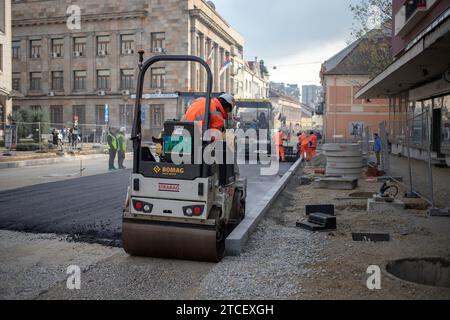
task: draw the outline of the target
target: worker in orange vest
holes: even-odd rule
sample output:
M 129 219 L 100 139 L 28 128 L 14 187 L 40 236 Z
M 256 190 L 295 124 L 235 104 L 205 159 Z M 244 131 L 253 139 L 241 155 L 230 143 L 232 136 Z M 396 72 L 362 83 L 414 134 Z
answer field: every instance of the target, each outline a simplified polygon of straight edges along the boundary
M 284 136 L 282 129 L 280 129 L 279 132 L 275 133 L 275 138 L 276 150 L 278 159 L 282 158 L 281 159 L 281 161 L 284 162 L 286 161 L 285 155 L 284 144 L 285 139 Z
M 298 138 L 299 144 L 299 148 L 302 161 L 306 159 L 306 152 L 308 144 L 308 138 L 305 132 L 301 132 L 301 133 Z
M 228 94 L 223 94 L 218 98 L 212 99 L 210 107 L 211 113 L 210 124 L 210 129 L 214 129 L 222 131 L 224 128 L 225 122 L 228 118 L 228 116 L 232 111 L 235 105 L 235 101 L 232 95 Z M 190 107 L 189 107 L 181 121 L 184 122 L 201 122 L 202 128 L 204 127 L 206 106 L 206 98 L 201 98 L 194 101 Z
M 314 131 L 311 131 L 310 134 L 308 141 L 307 153 L 308 155 L 307 157 L 309 162 L 310 161 L 317 155 L 316 151 L 318 144 L 318 139 Z

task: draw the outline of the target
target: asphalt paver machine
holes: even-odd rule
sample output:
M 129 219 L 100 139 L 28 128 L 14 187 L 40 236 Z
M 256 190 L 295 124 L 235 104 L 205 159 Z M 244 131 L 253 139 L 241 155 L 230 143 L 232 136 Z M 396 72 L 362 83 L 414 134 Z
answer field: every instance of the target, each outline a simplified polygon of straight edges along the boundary
M 201 152 L 213 143 L 203 134 L 209 129 L 211 116 L 210 105 L 213 83 L 213 76 L 208 64 L 199 57 L 183 55 L 170 55 L 154 56 L 144 61 L 144 52 L 140 51 L 139 71 L 132 138 L 134 151 L 133 170 L 124 210 L 122 229 L 123 248 L 129 255 L 138 256 L 216 262 L 221 260 L 225 253 L 225 241 L 231 230 L 241 222 L 245 215 L 246 180 L 240 178 L 236 163 L 228 164 L 207 164 Z M 207 77 L 206 107 L 205 120 L 203 128 L 197 123 L 174 121 L 165 121 L 161 140 L 164 157 L 155 157 L 149 145 L 144 144 L 142 134 L 141 105 L 145 75 L 151 66 L 158 62 L 173 63 L 198 63 L 205 68 Z M 178 143 L 183 143 L 184 147 L 180 149 L 191 157 L 192 162 L 174 163 L 172 153 Z M 190 132 L 191 139 L 176 139 L 180 131 Z M 229 148 L 223 147 L 214 152 L 229 153 Z M 200 153 L 196 152 L 196 146 L 200 146 Z M 222 159 L 227 159 L 225 153 Z

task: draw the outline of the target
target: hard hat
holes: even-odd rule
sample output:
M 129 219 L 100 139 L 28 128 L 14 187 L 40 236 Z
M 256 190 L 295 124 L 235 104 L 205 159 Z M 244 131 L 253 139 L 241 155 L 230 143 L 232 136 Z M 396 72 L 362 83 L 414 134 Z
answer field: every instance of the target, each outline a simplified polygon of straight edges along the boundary
M 235 102 L 235 100 L 233 96 L 229 94 L 225 93 L 223 94 L 218 98 L 221 98 L 225 100 L 226 102 L 232 106 L 234 106 Z
M 119 132 L 124 133 L 126 130 L 124 127 L 121 127 Z

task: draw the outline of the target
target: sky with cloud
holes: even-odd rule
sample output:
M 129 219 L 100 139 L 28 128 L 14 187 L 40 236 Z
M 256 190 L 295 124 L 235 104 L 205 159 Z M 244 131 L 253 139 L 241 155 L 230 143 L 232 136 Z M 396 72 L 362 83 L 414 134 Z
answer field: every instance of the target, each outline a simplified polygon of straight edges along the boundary
M 319 84 L 320 63 L 329 58 L 344 48 L 349 40 L 353 19 L 349 6 L 361 0 L 218 0 L 214 0 L 217 10 L 245 39 L 245 56 L 247 60 L 253 60 L 256 56 L 261 59 L 270 67 L 271 80 L 279 82 L 296 83 L 300 85 Z

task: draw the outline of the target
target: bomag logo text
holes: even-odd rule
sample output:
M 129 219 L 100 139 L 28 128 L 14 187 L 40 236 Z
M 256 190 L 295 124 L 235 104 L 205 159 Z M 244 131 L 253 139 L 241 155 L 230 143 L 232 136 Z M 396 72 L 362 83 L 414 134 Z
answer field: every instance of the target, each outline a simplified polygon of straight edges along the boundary
M 181 175 L 185 173 L 185 170 L 182 168 L 164 167 L 162 169 L 162 173 L 166 175 Z

